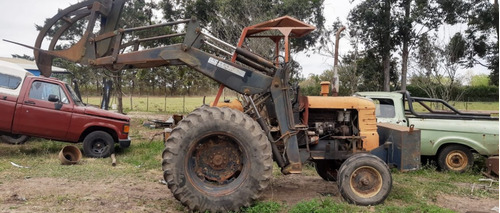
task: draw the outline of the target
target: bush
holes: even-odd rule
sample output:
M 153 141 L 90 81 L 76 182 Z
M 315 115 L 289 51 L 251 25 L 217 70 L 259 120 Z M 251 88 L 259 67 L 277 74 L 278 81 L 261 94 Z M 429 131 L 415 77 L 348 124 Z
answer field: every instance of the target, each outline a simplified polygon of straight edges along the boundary
M 476 86 L 464 87 L 466 88 L 463 101 L 469 101 L 467 102 L 474 101 L 493 101 L 497 102 L 499 101 L 498 96 L 499 98 L 499 87 L 497 86 L 486 86 L 482 85 L 484 86 Z
M 480 86 L 462 86 L 453 88 L 451 97 L 456 97 L 461 96 L 460 100 L 453 100 L 455 101 L 478 102 L 499 102 L 499 86 L 486 86 L 482 85 Z M 429 98 L 429 97 L 424 90 L 416 86 L 408 85 L 407 89 L 413 97 L 425 97 Z M 463 93 L 463 95 L 459 95 Z M 440 98 L 442 97 L 437 97 Z

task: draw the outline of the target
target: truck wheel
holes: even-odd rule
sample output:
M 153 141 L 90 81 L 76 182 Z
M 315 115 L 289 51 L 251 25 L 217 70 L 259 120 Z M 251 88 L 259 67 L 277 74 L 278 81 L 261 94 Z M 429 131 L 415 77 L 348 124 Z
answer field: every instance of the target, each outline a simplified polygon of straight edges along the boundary
M 0 135 L 0 141 L 10 144 L 16 145 L 23 144 L 31 137 L 24 135 Z
M 441 169 L 447 171 L 452 171 L 462 173 L 466 171 L 467 169 L 472 167 L 473 163 L 473 157 L 472 153 L 470 149 L 464 146 L 460 145 L 449 145 L 439 152 L 438 159 L 438 164 Z
M 333 182 L 337 181 L 338 173 L 338 171 L 342 163 L 341 161 L 333 160 L 319 160 L 315 161 L 315 168 L 319 176 L 323 179 L 327 181 L 333 181 Z
M 166 142 L 163 154 L 162 166 L 164 173 L 164 178 L 176 199 L 193 211 L 203 212 L 207 211 L 216 212 L 239 211 L 240 207 L 249 206 L 267 186 L 272 174 L 272 163 L 271 148 L 268 140 L 258 123 L 244 113 L 227 108 L 207 107 L 201 107 L 191 113 L 186 117 L 174 128 Z
M 343 163 L 339 171 L 338 183 L 338 187 L 343 198 L 349 202 L 358 205 L 374 205 L 382 203 L 386 199 L 390 192 L 392 187 L 392 177 L 389 168 L 382 160 L 375 156 L 370 154 L 363 153 L 361 154 L 357 154 L 350 157 Z
M 96 158 L 105 158 L 110 156 L 114 151 L 114 141 L 111 135 L 106 132 L 102 131 L 94 131 L 86 136 L 83 142 L 83 150 L 85 155 L 89 157 Z

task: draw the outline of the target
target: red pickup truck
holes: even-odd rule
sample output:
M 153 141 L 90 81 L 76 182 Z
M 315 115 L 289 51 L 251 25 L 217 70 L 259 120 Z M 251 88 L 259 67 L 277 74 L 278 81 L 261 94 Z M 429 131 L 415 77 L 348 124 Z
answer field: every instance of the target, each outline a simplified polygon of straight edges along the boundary
M 83 150 L 85 155 L 91 157 L 108 157 L 114 152 L 115 142 L 124 148 L 128 147 L 131 141 L 128 134 L 129 130 L 130 118 L 124 115 L 84 105 L 70 86 L 64 82 L 54 78 L 38 77 L 34 76 L 20 67 L 11 63 L 0 61 L 0 140 L 12 143 L 23 142 L 26 136 L 30 136 L 75 143 L 83 141 Z

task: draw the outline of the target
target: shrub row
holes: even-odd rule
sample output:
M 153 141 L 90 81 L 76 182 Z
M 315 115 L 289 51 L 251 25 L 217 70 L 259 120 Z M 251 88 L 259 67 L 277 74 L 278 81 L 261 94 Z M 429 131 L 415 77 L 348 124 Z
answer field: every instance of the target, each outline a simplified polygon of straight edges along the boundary
M 453 100 L 456 101 L 477 102 L 481 101 L 488 102 L 499 102 L 499 86 L 461 86 L 459 87 L 453 87 L 451 91 L 451 95 L 452 99 L 458 99 L 455 97 L 459 97 L 458 100 Z M 407 85 L 407 89 L 413 97 L 429 97 L 426 92 L 422 89 L 418 87 L 411 85 Z M 437 90 L 443 90 L 444 88 L 437 88 Z M 441 96 L 436 98 L 442 98 Z

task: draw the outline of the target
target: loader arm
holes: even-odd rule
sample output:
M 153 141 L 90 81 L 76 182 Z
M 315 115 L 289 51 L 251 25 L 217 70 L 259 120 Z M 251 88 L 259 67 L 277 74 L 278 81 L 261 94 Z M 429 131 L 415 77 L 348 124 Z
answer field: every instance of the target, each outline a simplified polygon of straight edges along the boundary
M 299 173 L 301 169 L 301 163 L 291 105 L 288 80 L 290 70 L 285 66 L 279 66 L 277 60 L 275 64 L 241 47 L 241 43 L 235 47 L 204 32 L 200 27 L 199 21 L 195 18 L 154 25 L 124 29 L 117 29 L 120 14 L 126 0 L 90 0 L 73 5 L 59 13 L 47 22 L 38 37 L 35 46 L 35 57 L 40 70 L 43 75 L 50 76 L 52 60 L 57 57 L 81 64 L 107 68 L 112 71 L 137 68 L 150 68 L 163 66 L 186 65 L 227 87 L 243 95 L 253 104 L 252 95 L 262 95 L 269 94 L 279 125 L 280 138 L 286 146 L 285 160 L 273 143 L 267 122 L 259 122 L 262 128 L 266 131 L 273 149 L 273 157 L 283 169 L 283 173 Z M 82 20 L 86 20 L 87 26 L 81 38 L 69 48 L 61 50 L 55 49 L 58 39 L 76 23 Z M 181 25 L 176 29 L 184 29 L 184 32 L 180 32 L 124 41 L 136 32 L 176 26 Z M 152 48 L 142 48 L 141 43 L 151 41 L 164 41 L 175 37 L 183 37 L 183 42 Z M 229 60 L 216 56 L 201 49 L 203 45 L 208 46 L 211 50 L 225 54 Z M 52 38 L 48 49 L 44 50 L 42 44 L 48 38 Z M 259 115 L 255 107 L 254 119 L 258 119 Z M 285 42 L 289 42 L 287 33 Z M 307 32 L 301 27 L 300 32 Z M 292 30 L 283 30 L 289 33 Z

